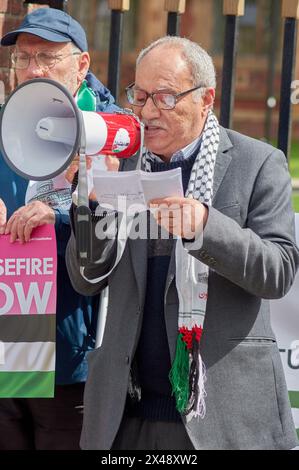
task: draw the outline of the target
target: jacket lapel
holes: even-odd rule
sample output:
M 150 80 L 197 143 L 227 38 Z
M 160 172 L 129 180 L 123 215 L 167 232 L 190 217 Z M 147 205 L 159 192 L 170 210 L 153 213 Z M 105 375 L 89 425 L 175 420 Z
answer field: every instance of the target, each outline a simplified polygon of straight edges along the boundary
M 218 150 L 216 158 L 214 173 L 213 192 L 213 202 L 224 177 L 226 173 L 232 158 L 228 152 L 233 146 L 227 134 L 226 130 L 222 127 L 220 127 L 220 141 Z

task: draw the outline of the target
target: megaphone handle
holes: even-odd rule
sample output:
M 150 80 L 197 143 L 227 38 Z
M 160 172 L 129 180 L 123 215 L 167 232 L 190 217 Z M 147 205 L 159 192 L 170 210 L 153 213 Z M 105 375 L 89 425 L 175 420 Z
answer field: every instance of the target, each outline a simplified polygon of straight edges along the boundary
M 84 145 L 81 145 L 79 155 L 80 159 L 79 162 L 78 185 L 78 206 L 76 212 L 76 232 L 77 254 L 80 264 L 80 266 L 85 266 L 91 261 L 91 251 L 92 247 L 91 243 L 92 239 L 91 215 L 91 211 L 89 207 L 87 175 L 86 162 L 86 157 Z
M 90 262 L 91 258 L 91 232 L 91 211 L 89 207 L 81 205 L 77 207 L 76 212 L 76 235 L 77 253 L 80 264 L 80 266 L 86 266 Z

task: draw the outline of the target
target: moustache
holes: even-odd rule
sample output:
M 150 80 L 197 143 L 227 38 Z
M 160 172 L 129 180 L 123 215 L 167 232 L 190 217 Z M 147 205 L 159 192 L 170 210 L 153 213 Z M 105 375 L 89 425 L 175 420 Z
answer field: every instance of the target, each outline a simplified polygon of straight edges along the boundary
M 142 123 L 144 124 L 145 128 L 154 127 L 160 128 L 165 130 L 165 126 L 162 124 L 157 120 L 150 120 L 142 119 Z

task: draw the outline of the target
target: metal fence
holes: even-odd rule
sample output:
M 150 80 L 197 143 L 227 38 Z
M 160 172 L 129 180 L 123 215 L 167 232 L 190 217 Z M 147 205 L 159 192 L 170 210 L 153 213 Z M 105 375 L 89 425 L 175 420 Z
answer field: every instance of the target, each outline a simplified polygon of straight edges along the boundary
M 297 40 L 297 21 L 299 17 L 299 0 L 281 0 L 281 15 L 284 20 L 284 33 L 280 99 L 279 122 L 277 139 L 279 147 L 288 158 L 290 151 L 292 115 L 292 107 L 291 98 L 294 75 L 295 56 Z M 226 24 L 224 46 L 220 116 L 220 123 L 225 127 L 231 127 L 234 107 L 236 67 L 238 50 L 239 34 L 239 18 L 245 14 L 245 0 L 223 0 L 223 14 L 226 18 Z M 111 11 L 110 40 L 108 74 L 108 86 L 114 96 L 118 99 L 120 67 L 123 31 L 123 19 L 125 12 L 130 10 L 130 0 L 108 0 L 108 4 Z M 185 12 L 186 0 L 164 0 L 164 9 L 168 12 L 167 35 L 180 35 L 180 18 Z M 67 10 L 68 4 L 67 0 L 40 0 L 33 3 L 49 4 L 51 7 Z

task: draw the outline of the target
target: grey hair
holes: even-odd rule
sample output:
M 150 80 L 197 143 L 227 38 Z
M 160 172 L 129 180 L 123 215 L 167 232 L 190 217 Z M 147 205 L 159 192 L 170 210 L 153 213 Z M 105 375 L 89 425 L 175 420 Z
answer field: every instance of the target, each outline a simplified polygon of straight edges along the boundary
M 205 88 L 216 88 L 216 73 L 212 58 L 210 56 L 203 48 L 196 43 L 186 38 L 171 36 L 166 36 L 158 39 L 142 50 L 139 54 L 136 61 L 136 66 L 138 66 L 142 59 L 153 49 L 161 46 L 168 46 L 172 48 L 180 49 L 183 58 L 190 69 L 194 86 L 202 85 L 203 89 L 198 90 L 199 93 L 195 92 L 196 96 L 202 96 L 205 92 Z
M 81 55 L 82 51 L 77 45 L 76 47 L 76 44 L 74 42 L 71 42 L 72 50 L 72 52 L 76 53 L 80 53 Z

